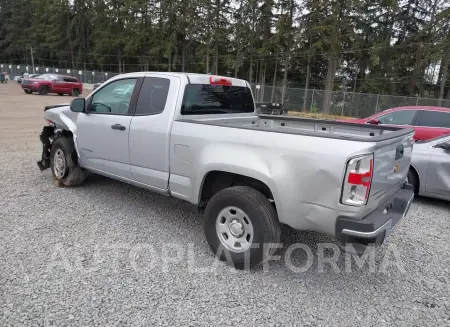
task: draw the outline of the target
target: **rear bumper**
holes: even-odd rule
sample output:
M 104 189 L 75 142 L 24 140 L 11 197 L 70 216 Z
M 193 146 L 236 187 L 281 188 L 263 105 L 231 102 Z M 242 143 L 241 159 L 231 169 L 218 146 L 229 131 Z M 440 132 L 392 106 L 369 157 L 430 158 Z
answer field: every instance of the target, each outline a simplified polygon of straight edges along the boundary
M 399 223 L 407 214 L 414 197 L 414 193 L 413 186 L 409 184 L 405 184 L 402 189 L 395 193 L 391 198 L 384 202 L 375 210 L 361 220 L 355 220 L 352 218 L 341 216 L 336 220 L 336 237 L 340 244 L 345 247 L 348 251 L 353 252 L 360 253 L 364 252 L 367 246 L 377 246 L 381 245 Z M 350 243 L 354 247 L 346 247 Z

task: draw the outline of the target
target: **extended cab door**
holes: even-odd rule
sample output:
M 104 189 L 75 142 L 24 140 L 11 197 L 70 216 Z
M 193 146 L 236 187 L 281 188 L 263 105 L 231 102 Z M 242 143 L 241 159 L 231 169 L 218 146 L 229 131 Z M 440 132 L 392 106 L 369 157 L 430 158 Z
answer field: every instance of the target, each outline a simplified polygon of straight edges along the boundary
M 175 76 L 162 76 L 156 74 L 148 74 L 144 79 L 138 97 L 135 110 L 134 115 L 131 121 L 129 141 L 130 148 L 129 151 L 130 155 L 131 175 L 132 179 L 153 189 L 163 192 L 168 189 L 169 171 L 169 152 L 171 128 L 174 117 L 174 113 L 180 86 L 180 78 Z
M 77 145 L 80 152 L 80 165 L 105 173 L 130 180 L 129 140 L 130 124 L 138 92 L 140 79 L 134 78 L 123 78 L 125 79 L 115 80 L 106 84 L 96 91 L 92 96 L 87 99 L 87 113 L 80 113 L 77 119 Z M 124 94 L 114 91 L 128 86 L 133 88 L 133 92 Z

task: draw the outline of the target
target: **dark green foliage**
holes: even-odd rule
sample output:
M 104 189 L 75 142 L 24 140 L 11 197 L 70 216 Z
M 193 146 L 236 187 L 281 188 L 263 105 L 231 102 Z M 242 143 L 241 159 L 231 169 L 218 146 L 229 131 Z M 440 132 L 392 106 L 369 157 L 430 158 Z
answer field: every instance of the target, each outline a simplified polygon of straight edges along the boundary
M 244 78 L 254 83 L 279 86 L 272 94 L 257 94 L 262 99 L 272 99 L 280 93 L 282 99 L 286 88 L 292 86 L 325 89 L 323 106 L 332 109 L 330 94 L 332 90 L 428 97 L 450 97 L 449 67 L 450 63 L 450 0 L 182 0 L 0 0 L 0 63 L 31 64 L 30 47 L 34 49 L 35 64 L 39 66 L 122 72 L 142 70 L 214 73 Z

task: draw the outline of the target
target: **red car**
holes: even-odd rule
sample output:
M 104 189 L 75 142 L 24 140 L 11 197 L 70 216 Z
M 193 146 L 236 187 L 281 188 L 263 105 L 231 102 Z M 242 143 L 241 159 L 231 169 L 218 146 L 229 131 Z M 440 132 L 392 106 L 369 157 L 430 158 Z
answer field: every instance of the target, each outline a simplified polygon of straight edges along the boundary
M 350 120 L 350 122 L 372 124 L 378 125 L 379 124 L 400 127 L 411 128 L 415 130 L 415 140 L 425 140 L 448 134 L 450 134 L 450 108 L 425 106 L 410 106 L 406 107 L 400 107 L 389 109 L 363 119 Z
M 82 83 L 74 77 L 68 76 L 59 75 L 51 74 L 44 74 L 33 78 L 28 78 L 23 80 L 21 84 L 22 89 L 28 94 L 35 92 L 39 93 L 41 95 L 46 95 L 50 93 L 55 93 L 61 95 L 68 94 L 74 96 L 78 96 L 82 94 L 83 88 Z

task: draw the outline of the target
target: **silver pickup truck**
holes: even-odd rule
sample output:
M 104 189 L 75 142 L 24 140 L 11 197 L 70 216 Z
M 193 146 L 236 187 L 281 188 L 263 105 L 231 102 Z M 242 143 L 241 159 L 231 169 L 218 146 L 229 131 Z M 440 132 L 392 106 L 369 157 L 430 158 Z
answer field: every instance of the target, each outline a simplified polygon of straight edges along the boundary
M 65 186 L 81 185 L 89 171 L 187 201 L 199 207 L 204 213 L 204 228 L 207 241 L 217 257 L 239 268 L 251 267 L 270 257 L 274 247 L 270 245 L 279 242 L 281 223 L 298 230 L 316 231 L 335 237 L 341 245 L 353 244 L 352 249 L 359 253 L 370 244 L 380 245 L 394 227 L 406 214 L 413 197 L 413 187 L 405 182 L 410 164 L 413 142 L 413 130 L 282 116 L 266 116 L 257 114 L 249 83 L 243 80 L 199 74 L 142 72 L 121 75 L 108 80 L 86 98 L 75 98 L 70 105 L 45 107 L 44 117 L 47 123 L 41 134 L 43 153 L 38 165 L 42 171 L 50 167 L 55 179 Z

